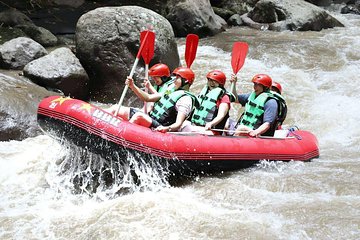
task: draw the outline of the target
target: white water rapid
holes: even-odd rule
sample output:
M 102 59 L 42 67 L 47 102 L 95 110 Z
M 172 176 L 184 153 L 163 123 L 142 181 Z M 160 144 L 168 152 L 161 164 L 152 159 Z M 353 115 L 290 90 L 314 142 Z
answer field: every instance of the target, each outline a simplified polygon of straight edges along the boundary
M 289 108 L 286 124 L 294 124 L 315 134 L 319 139 L 321 157 L 310 162 L 262 162 L 255 167 L 217 176 L 196 178 L 179 186 L 171 186 L 148 170 L 140 169 L 140 174 L 145 174 L 142 186 L 135 187 L 130 180 L 127 184 L 132 193 L 113 197 L 116 189 L 98 191 L 93 195 L 73 193 L 66 173 L 60 174 L 58 164 L 68 155 L 68 148 L 46 135 L 42 135 L 20 141 L 0 142 L 0 239 L 202 239 L 360 239 L 360 90 L 360 16 L 332 14 L 345 24 L 344 28 L 327 29 L 320 32 L 281 32 L 257 31 L 246 28 L 232 28 L 219 35 L 200 40 L 197 56 L 192 67 L 198 77 L 191 91 L 198 93 L 206 82 L 205 74 L 212 69 L 222 69 L 229 77 L 231 73 L 230 55 L 233 41 L 246 41 L 249 45 L 249 53 L 243 67 L 240 71 L 237 89 L 244 92 L 251 91 L 250 78 L 257 73 L 267 73 L 282 84 Z M 184 54 L 184 39 L 179 39 L 179 54 Z

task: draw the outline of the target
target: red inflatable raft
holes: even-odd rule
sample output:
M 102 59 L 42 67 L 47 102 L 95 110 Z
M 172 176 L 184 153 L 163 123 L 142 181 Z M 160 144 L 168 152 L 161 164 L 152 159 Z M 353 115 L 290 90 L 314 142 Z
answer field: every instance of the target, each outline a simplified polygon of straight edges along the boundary
M 157 159 L 174 174 L 203 173 L 208 173 L 235 170 L 249 166 L 260 160 L 285 161 L 308 161 L 319 156 L 319 151 L 317 139 L 313 134 L 307 131 L 295 131 L 293 136 L 282 138 L 258 138 L 223 136 L 209 136 L 200 134 L 162 133 L 137 125 L 122 120 L 89 103 L 74 99 L 57 96 L 52 96 L 42 100 L 38 108 L 38 123 L 45 132 L 55 133 L 59 136 L 63 137 L 75 144 L 107 157 L 115 153 L 125 161 L 128 153 L 133 151 L 140 159 Z

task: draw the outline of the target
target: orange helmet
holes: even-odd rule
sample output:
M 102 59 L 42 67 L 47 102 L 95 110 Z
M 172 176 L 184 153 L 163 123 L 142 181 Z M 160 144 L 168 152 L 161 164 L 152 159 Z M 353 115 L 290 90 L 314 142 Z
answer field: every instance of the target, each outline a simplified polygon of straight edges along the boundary
M 170 75 L 170 70 L 168 66 L 164 64 L 160 63 L 153 65 L 149 70 L 149 76 L 154 77 L 162 77 L 164 76 L 169 77 Z
M 282 91 L 282 86 L 277 82 L 273 82 L 272 84 L 272 88 L 276 88 L 279 92 L 281 95 Z
M 271 77 L 265 74 L 256 74 L 252 79 L 253 84 L 254 83 L 257 83 L 262 85 L 268 88 L 271 88 L 272 84 L 272 81 Z
M 226 76 L 222 71 L 218 70 L 215 70 L 211 71 L 205 76 L 209 79 L 214 80 L 220 84 L 221 85 L 225 85 L 226 80 Z
M 189 84 L 191 85 L 194 81 L 195 77 L 195 73 L 189 68 L 185 67 L 180 67 L 176 68 L 173 72 L 173 74 L 181 76 L 181 78 L 182 78 L 186 79 Z

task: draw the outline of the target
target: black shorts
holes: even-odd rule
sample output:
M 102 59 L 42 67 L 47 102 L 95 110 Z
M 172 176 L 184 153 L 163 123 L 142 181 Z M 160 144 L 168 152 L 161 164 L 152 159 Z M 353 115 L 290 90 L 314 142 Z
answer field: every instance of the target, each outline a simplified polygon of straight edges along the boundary
M 140 112 L 140 110 L 139 109 L 130 107 L 129 114 L 129 121 L 135 113 Z
M 129 114 L 129 119 L 131 119 L 135 113 L 139 112 L 143 112 L 142 111 L 136 108 L 134 108 L 130 107 Z M 158 121 L 152 118 L 151 117 L 152 121 L 152 124 L 151 122 L 150 128 L 155 128 L 161 125 Z

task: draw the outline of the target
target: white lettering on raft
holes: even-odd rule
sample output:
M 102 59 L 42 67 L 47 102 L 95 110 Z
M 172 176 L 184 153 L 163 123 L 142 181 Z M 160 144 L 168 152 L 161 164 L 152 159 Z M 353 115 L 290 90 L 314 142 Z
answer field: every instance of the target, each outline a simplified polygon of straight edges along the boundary
M 105 112 L 98 109 L 97 109 L 93 112 L 92 116 L 103 121 L 112 125 L 116 127 L 118 127 L 118 125 L 122 121 L 108 113 Z

